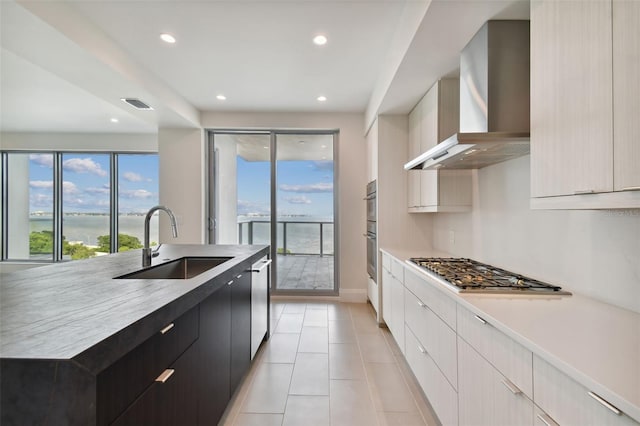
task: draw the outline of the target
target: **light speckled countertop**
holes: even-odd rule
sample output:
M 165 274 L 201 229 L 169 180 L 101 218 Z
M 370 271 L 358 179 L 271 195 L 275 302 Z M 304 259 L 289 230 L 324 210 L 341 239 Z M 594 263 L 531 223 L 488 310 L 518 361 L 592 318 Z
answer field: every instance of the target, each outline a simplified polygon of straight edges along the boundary
M 153 265 L 188 256 L 217 257 L 233 258 L 193 278 L 185 280 L 165 279 L 112 279 L 118 276 L 141 269 L 141 249 L 85 260 L 54 264 L 4 275 L 0 284 L 0 358 L 66 360 L 72 359 L 90 371 L 99 371 L 150 336 L 157 330 L 199 303 L 235 274 L 240 273 L 247 261 L 255 261 L 268 253 L 268 246 L 182 245 L 161 245 L 159 256 L 153 259 Z
M 640 421 L 640 314 L 577 294 L 570 296 L 547 296 L 458 294 L 436 281 L 429 281 L 435 287 L 464 307 L 484 318 L 497 328 L 578 382 L 602 396 L 636 420 Z M 449 254 L 440 252 L 410 252 L 400 249 L 381 249 L 402 262 L 411 257 L 453 257 Z M 430 274 L 423 272 L 426 279 Z

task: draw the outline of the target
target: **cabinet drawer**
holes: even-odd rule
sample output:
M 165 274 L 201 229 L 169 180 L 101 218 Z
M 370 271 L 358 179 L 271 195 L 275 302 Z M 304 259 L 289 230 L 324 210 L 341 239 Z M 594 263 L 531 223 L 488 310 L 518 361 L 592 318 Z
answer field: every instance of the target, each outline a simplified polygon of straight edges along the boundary
M 429 354 L 424 348 L 410 329 L 405 327 L 406 351 L 405 356 L 409 365 L 440 421 L 444 425 L 458 425 L 458 396 L 456 391 L 447 380 Z
M 168 324 L 151 337 L 99 374 L 97 380 L 98 424 L 107 424 L 111 422 L 151 385 L 158 376 L 168 367 L 199 337 L 199 306 L 196 306 L 179 318 Z
M 400 261 L 394 258 L 390 258 L 390 271 L 393 276 L 402 283 L 404 283 L 404 264 Z
M 502 374 L 506 377 L 531 399 L 533 395 L 532 372 L 532 352 L 527 349 L 494 327 L 487 321 L 481 317 L 458 305 L 458 335 L 468 343 L 487 360 Z
M 428 305 L 421 300 L 408 290 L 405 293 L 405 320 L 406 324 L 412 331 L 417 338 L 419 342 L 430 355 L 444 374 L 453 387 L 457 390 L 457 357 L 456 336 L 455 332 L 430 309 Z
M 607 401 L 600 402 L 589 394 L 590 390 L 584 387 L 548 363 L 537 356 L 533 356 L 533 378 L 535 387 L 534 402 L 560 425 L 603 426 L 636 426 L 640 424 L 618 410 L 619 414 L 613 411 L 617 409 L 613 406 L 607 407 Z
M 431 310 L 437 315 L 455 331 L 456 329 L 456 304 L 454 300 L 448 297 L 436 288 L 424 278 L 407 266 L 405 276 L 405 287 L 411 291 L 415 295 L 423 302 L 428 305 Z

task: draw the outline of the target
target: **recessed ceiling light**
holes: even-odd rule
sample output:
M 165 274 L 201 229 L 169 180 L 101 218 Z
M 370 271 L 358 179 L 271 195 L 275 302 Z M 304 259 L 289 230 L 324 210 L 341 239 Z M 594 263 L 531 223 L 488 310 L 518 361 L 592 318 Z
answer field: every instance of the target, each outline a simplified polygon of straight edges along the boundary
M 321 148 L 325 148 L 328 146 L 324 145 L 321 145 Z
M 118 118 L 112 118 L 109 120 L 113 123 L 117 123 L 119 122 Z
M 164 42 L 172 44 L 176 42 L 176 38 L 170 34 L 166 33 L 162 33 L 160 36 L 160 37 Z
M 269 149 L 269 147 L 267 146 L 263 146 L 264 149 Z
M 324 102 L 328 99 L 324 96 L 318 96 L 317 99 L 317 101 L 322 102 Z
M 215 97 L 219 100 L 225 100 L 227 99 L 226 96 L 222 94 L 219 94 Z
M 320 46 L 325 45 L 327 42 L 327 37 L 323 35 L 318 35 L 313 38 L 313 43 Z

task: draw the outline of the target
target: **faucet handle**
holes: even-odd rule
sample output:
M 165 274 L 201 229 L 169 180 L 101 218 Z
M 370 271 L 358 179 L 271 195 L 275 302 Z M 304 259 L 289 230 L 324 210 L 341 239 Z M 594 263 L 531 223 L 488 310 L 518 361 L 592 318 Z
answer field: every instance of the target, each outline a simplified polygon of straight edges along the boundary
M 156 257 L 159 256 L 160 252 L 159 254 L 160 247 L 162 246 L 162 243 L 160 243 L 153 251 L 152 249 L 151 255 L 152 257 Z

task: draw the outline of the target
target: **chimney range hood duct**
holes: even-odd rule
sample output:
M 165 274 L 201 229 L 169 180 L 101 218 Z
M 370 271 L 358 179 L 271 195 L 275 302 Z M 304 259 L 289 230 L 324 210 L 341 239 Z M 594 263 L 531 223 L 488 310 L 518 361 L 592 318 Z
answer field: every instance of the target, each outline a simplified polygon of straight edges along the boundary
M 529 21 L 511 20 L 493 20 L 485 23 L 462 51 L 460 63 L 460 123 L 459 132 L 404 165 L 405 170 L 440 169 L 477 169 L 524 155 L 529 154 L 530 122 L 530 48 Z

